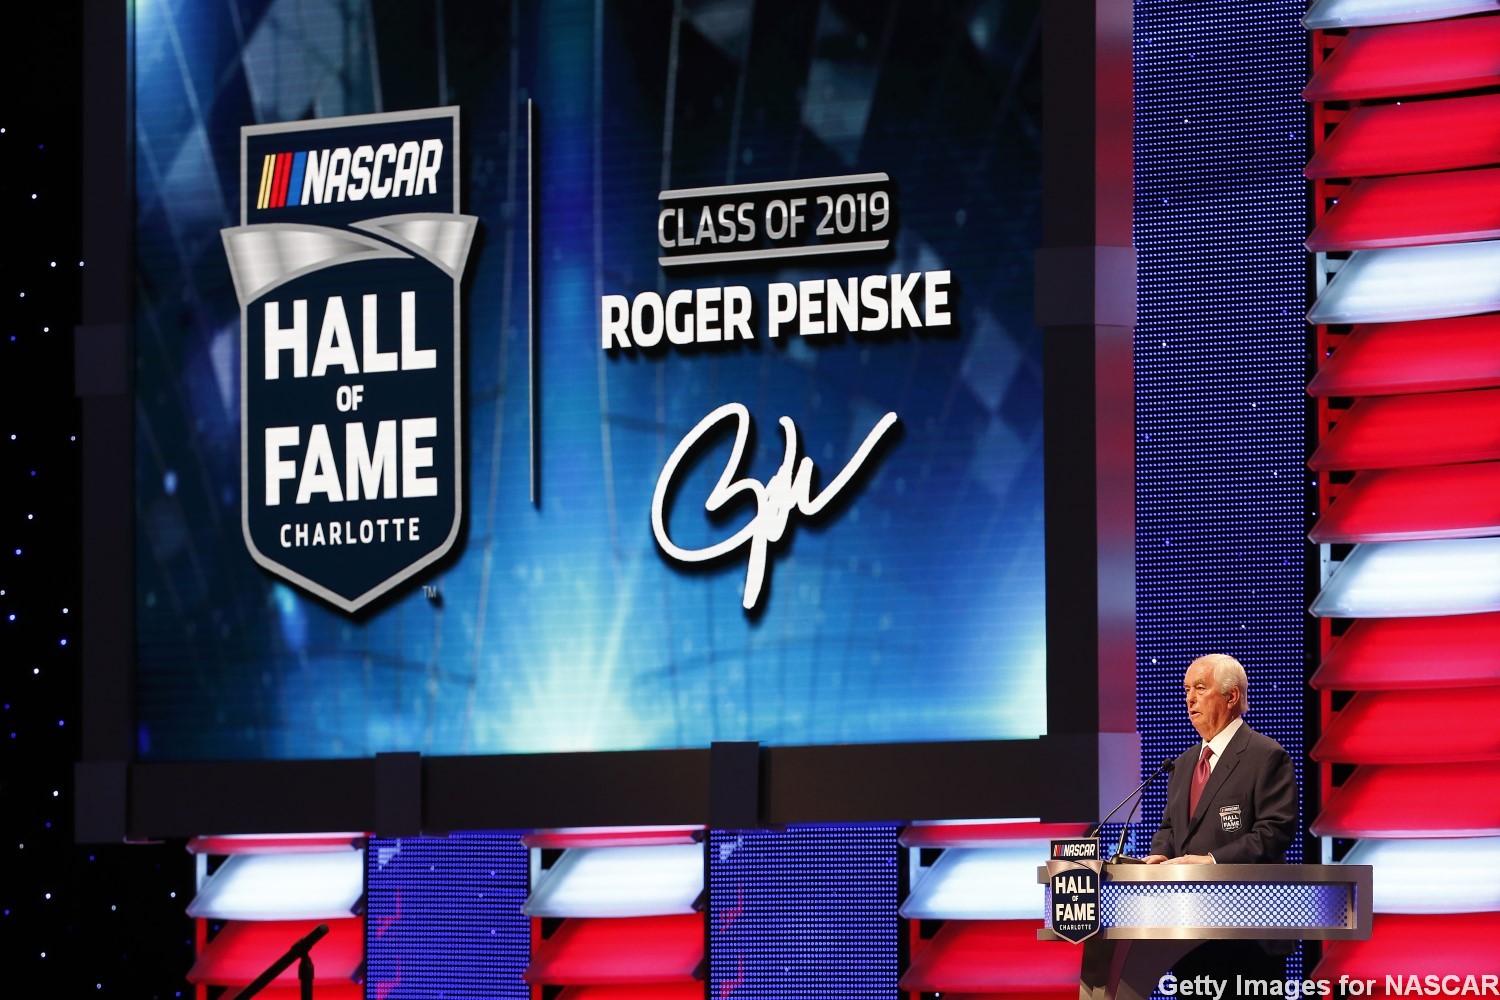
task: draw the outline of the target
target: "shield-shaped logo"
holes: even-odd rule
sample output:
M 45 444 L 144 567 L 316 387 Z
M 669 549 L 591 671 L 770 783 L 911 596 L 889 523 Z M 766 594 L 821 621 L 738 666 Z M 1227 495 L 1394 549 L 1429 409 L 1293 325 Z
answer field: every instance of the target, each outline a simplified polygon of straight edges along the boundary
M 1079 943 L 1097 933 L 1100 928 L 1099 888 L 1101 875 L 1091 867 L 1080 865 L 1062 867 L 1052 872 L 1050 878 L 1050 925 L 1053 932 L 1070 942 Z
M 246 127 L 241 134 L 242 224 L 222 233 L 241 312 L 242 529 L 251 556 L 269 571 L 351 613 L 446 555 L 461 532 L 462 455 L 460 287 L 477 220 L 459 213 L 457 108 Z

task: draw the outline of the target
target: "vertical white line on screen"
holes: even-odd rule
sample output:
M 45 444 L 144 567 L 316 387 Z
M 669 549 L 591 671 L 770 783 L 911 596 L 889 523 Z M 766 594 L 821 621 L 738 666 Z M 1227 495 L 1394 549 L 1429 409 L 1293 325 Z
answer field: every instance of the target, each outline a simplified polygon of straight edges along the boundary
M 534 507 L 539 503 L 538 463 L 536 303 L 537 275 L 536 261 L 537 239 L 536 225 L 537 203 L 536 173 L 539 158 L 536 146 L 535 101 L 527 97 L 527 177 L 528 193 L 527 216 L 527 292 L 528 314 L 528 399 L 530 500 Z

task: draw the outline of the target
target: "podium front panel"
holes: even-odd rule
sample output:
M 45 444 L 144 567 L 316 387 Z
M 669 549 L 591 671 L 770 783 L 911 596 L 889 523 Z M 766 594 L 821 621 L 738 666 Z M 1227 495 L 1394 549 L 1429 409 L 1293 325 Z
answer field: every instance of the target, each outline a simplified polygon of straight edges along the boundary
M 1372 869 L 1368 866 L 1320 865 L 1210 865 L 1206 866 L 1114 865 L 1104 867 L 1099 896 L 1101 933 L 1108 938 L 1128 940 L 1175 939 L 1362 939 L 1370 935 Z M 1045 926 L 1038 937 L 1055 938 L 1049 927 L 1052 911 L 1050 886 L 1046 889 Z M 1039 872 L 1045 885 L 1046 869 Z

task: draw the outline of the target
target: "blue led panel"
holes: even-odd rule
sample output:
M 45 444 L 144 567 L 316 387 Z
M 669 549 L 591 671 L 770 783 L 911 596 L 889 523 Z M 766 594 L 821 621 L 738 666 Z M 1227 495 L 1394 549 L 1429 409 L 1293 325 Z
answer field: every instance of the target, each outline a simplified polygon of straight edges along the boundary
M 711 831 L 709 844 L 710 996 L 733 996 L 739 1000 L 817 1000 L 866 998 L 888 1000 L 895 995 L 898 976 L 899 923 L 897 917 L 899 864 L 896 826 L 802 826 L 780 831 Z
M 455 834 L 445 838 L 372 838 L 367 853 L 366 996 L 383 1000 L 461 1000 L 465 998 L 528 1000 L 530 994 L 521 977 L 529 959 L 530 920 L 520 913 L 527 893 L 528 853 L 515 833 Z
M 1273 0 L 1252 5 L 1207 5 L 1195 0 L 1139 0 L 1134 7 L 1135 133 L 1135 240 L 1139 255 L 1139 318 L 1136 339 L 1138 724 L 1145 768 L 1180 753 L 1197 738 L 1186 717 L 1180 681 L 1188 662 L 1204 652 L 1226 652 L 1242 660 L 1250 676 L 1248 724 L 1278 740 L 1292 756 L 1306 792 L 1304 720 L 1305 524 L 1310 498 L 1306 453 L 1307 257 L 1302 243 L 1309 228 L 1302 167 L 1306 159 L 1307 110 L 1298 95 L 1308 76 L 1303 0 Z M 1149 790 L 1133 846 L 1144 853 L 1165 805 L 1166 782 L 1158 779 Z M 1301 861 L 1301 843 L 1293 843 L 1287 861 Z

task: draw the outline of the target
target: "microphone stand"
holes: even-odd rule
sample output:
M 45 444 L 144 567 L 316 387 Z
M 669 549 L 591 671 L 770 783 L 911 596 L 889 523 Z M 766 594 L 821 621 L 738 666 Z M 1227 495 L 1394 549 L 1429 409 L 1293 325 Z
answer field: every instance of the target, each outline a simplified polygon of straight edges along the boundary
M 1136 819 L 1136 812 L 1140 807 L 1140 794 L 1164 771 L 1171 771 L 1176 762 L 1171 757 L 1167 757 L 1156 770 L 1151 772 L 1143 783 L 1137 784 L 1136 789 L 1119 802 L 1114 809 L 1109 811 L 1088 836 L 1097 838 L 1106 823 L 1110 823 L 1110 818 L 1121 811 L 1121 807 L 1132 800 L 1136 801 L 1130 811 L 1130 816 L 1125 817 L 1125 825 L 1121 832 L 1121 843 L 1115 845 L 1115 855 L 1110 860 L 1110 864 L 1118 864 L 1125 849 L 1125 837 L 1130 831 L 1131 820 Z
M 1104 825 L 1122 807 L 1140 794 L 1148 784 L 1163 772 L 1172 770 L 1175 762 L 1173 758 L 1168 758 L 1130 793 L 1105 815 L 1088 835 L 1089 839 L 1097 836 Z M 1133 807 L 1130 816 L 1134 815 L 1135 809 Z M 1130 821 L 1128 817 L 1126 822 L 1127 826 Z
M 320 922 L 312 931 L 296 942 L 278 959 L 250 984 L 234 995 L 233 1000 L 248 1000 L 267 986 L 294 961 L 298 961 L 298 975 L 301 1000 L 312 1000 L 314 972 L 309 952 L 313 945 L 330 931 L 328 925 Z

